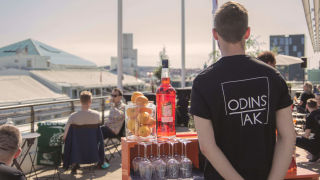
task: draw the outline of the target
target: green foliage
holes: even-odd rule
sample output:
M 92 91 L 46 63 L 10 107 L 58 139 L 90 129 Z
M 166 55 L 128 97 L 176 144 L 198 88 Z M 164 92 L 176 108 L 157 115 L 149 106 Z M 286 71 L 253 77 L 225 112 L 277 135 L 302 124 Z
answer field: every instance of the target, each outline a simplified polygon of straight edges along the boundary
M 258 42 L 257 37 L 252 35 L 252 36 L 249 37 L 246 42 L 245 45 L 246 54 L 251 55 L 249 56 L 257 57 L 260 52 L 262 52 L 261 48 L 260 50 L 260 44 L 262 44 Z
M 161 65 L 159 66 L 154 70 L 153 74 L 159 81 L 161 78 L 161 74 L 162 66 Z
M 253 35 L 246 40 L 245 46 L 246 54 L 251 55 L 249 56 L 257 57 L 260 52 L 262 52 L 261 48 L 260 50 L 260 45 L 263 44 L 257 41 L 258 37 L 257 37 Z M 208 67 L 206 66 L 216 62 L 221 58 L 221 54 L 220 50 L 215 50 L 209 54 L 209 57 L 207 61 L 205 62 L 204 67 Z M 277 48 L 276 50 L 278 50 Z
M 273 46 L 272 50 L 270 51 L 273 52 L 276 56 L 280 50 L 280 47 L 276 46 Z

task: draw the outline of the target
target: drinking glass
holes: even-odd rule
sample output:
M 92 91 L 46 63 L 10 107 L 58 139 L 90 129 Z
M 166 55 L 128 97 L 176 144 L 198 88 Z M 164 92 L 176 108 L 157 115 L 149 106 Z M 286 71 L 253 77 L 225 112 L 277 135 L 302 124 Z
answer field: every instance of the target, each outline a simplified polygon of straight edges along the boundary
M 180 162 L 182 158 L 181 159 L 181 155 L 183 154 L 182 151 L 180 155 L 178 152 L 179 141 L 182 145 L 183 143 L 180 141 L 183 139 L 176 139 L 174 146 L 174 158 L 179 162 Z M 181 151 L 183 150 L 182 148 Z
M 147 146 L 151 144 L 148 142 L 141 142 L 141 143 L 144 147 L 144 158 L 140 161 L 139 166 L 140 178 L 146 180 L 150 180 L 152 176 L 152 165 L 151 161 L 147 158 Z
M 162 153 L 161 158 L 166 164 L 169 158 L 170 146 L 168 141 L 163 141 L 164 143 L 162 147 Z M 165 146 L 168 145 L 168 155 L 167 152 L 165 150 Z
M 187 144 L 191 142 L 192 141 L 185 140 L 182 142 L 184 145 L 184 155 L 183 155 L 181 160 L 180 163 L 180 176 L 183 178 L 190 178 L 192 175 L 192 162 L 187 156 Z
M 153 147 L 152 149 L 153 144 L 157 144 L 157 140 L 153 139 L 150 140 L 151 146 L 150 145 L 151 149 L 150 151 L 151 151 L 149 158 L 150 161 L 152 162 L 158 159 L 157 158 L 157 157 L 153 155 Z
M 156 142 L 157 146 L 157 156 L 156 160 L 152 162 L 153 170 L 153 177 L 157 179 L 161 180 L 165 179 L 166 171 L 166 164 L 161 158 L 160 153 L 161 155 L 160 150 L 160 146 L 164 144 L 166 142 L 160 141 L 158 141 Z
M 171 146 L 171 154 L 169 159 L 167 163 L 167 178 L 172 179 L 177 179 L 179 176 L 179 167 L 180 163 L 174 158 L 174 144 L 178 142 L 174 139 L 170 140 L 169 142 Z
M 138 155 L 132 160 L 133 172 L 135 177 L 138 177 L 140 175 L 139 172 L 139 164 L 142 159 L 143 159 L 140 155 L 140 144 L 139 141 L 137 145 L 138 147 Z

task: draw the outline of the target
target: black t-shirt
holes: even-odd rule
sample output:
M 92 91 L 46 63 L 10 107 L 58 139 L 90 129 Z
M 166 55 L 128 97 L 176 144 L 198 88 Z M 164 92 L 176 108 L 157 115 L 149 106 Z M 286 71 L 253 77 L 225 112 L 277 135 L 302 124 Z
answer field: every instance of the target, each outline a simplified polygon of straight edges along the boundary
M 305 109 L 306 107 L 307 100 L 311 98 L 315 98 L 314 94 L 311 93 L 311 94 L 304 92 L 303 92 L 300 97 L 300 100 L 304 103 L 300 106 Z
M 23 173 L 16 169 L 12 167 L 10 167 L 6 165 L 5 164 L 0 162 L 0 180 L 26 180 L 25 175 Z
M 260 61 L 245 55 L 238 55 L 221 58 L 217 63 L 212 65 L 199 74 L 193 82 L 191 102 L 191 114 L 210 120 L 213 126 L 216 143 L 236 170 L 247 180 L 255 180 L 266 179 L 269 173 L 272 163 L 276 136 L 275 131 L 276 127 L 275 114 L 277 110 L 290 106 L 292 102 L 286 83 L 278 71 L 270 66 Z M 207 160 L 205 167 L 205 179 L 223 179 Z
M 314 133 L 314 138 L 320 144 L 320 109 L 318 109 L 314 111 L 309 114 L 306 119 L 306 129 L 311 129 L 311 132 Z

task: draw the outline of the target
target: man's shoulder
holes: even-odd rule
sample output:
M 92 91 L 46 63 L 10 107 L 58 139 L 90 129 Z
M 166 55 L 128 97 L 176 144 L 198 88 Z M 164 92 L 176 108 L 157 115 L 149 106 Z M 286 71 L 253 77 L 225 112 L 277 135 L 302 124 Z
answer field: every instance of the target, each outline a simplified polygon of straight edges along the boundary
M 89 109 L 88 112 L 94 114 L 99 114 L 99 112 L 95 110 L 91 109 Z
M 320 109 L 318 109 L 309 114 L 311 115 L 312 113 L 312 115 L 318 117 L 316 118 L 320 118 Z
M 23 173 L 20 171 L 12 167 L 7 166 L 3 164 L 0 164 L 0 179 L 3 180 L 24 180 L 26 179 Z
M 99 118 L 100 114 L 99 112 L 95 110 L 89 109 L 88 112 L 89 113 L 95 116 L 98 116 Z

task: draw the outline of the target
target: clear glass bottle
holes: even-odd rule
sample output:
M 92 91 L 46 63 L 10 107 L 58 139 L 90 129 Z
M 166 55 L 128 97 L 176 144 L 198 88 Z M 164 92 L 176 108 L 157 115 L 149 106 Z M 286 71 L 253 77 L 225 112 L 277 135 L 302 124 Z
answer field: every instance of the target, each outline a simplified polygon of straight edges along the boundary
M 158 137 L 169 138 L 175 137 L 176 133 L 175 126 L 175 103 L 176 93 L 175 89 L 171 86 L 170 81 L 168 63 L 168 59 L 163 59 L 162 62 L 161 83 L 161 84 L 158 88 L 156 93 L 157 113 L 157 135 Z

